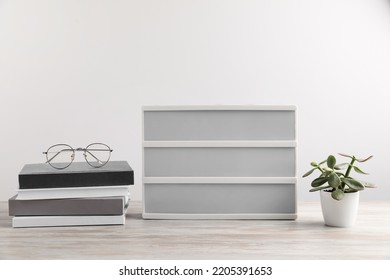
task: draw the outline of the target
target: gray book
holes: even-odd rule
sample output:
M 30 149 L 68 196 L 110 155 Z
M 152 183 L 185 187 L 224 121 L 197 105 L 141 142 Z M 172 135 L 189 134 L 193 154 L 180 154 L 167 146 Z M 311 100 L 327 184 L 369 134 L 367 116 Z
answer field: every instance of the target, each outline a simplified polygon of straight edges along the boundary
M 84 198 L 56 199 L 18 200 L 17 195 L 9 199 L 9 216 L 58 216 L 65 215 L 63 216 L 84 215 L 120 215 L 124 214 L 129 202 L 128 196 L 116 197 L 106 197 Z

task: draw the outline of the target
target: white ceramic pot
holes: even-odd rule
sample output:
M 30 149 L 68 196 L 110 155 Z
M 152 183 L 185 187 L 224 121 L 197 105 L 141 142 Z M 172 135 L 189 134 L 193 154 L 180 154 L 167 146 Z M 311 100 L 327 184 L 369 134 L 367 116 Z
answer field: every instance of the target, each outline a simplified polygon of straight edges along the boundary
M 353 225 L 356 220 L 358 210 L 359 198 L 359 192 L 349 193 L 345 193 L 343 199 L 339 201 L 336 200 L 331 197 L 331 192 L 327 192 L 323 190 L 320 191 L 321 203 L 322 211 L 324 219 L 326 225 L 330 226 L 339 227 L 349 227 Z

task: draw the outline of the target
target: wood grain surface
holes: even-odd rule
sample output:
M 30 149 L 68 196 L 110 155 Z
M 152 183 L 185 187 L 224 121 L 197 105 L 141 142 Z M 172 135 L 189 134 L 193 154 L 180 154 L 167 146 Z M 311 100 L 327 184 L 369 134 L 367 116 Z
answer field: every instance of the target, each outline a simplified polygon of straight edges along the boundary
M 0 259 L 26 260 L 31 259 L 178 259 L 296 259 L 302 260 L 335 259 L 390 259 L 390 201 L 388 202 L 361 202 L 357 224 L 350 228 L 332 228 L 324 225 L 319 203 L 298 203 L 298 219 L 294 221 L 266 220 L 142 220 L 141 215 L 142 202 L 131 202 L 125 226 L 100 226 L 33 228 L 12 228 L 6 201 L 0 203 Z

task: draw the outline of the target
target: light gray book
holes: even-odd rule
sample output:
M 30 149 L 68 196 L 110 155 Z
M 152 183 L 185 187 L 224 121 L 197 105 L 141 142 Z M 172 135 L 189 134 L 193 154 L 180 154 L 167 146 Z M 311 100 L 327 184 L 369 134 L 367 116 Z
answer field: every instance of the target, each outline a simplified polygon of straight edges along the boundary
M 37 227 L 47 227 L 70 226 L 80 226 L 103 225 L 125 225 L 125 214 L 121 215 L 117 215 L 81 216 L 20 216 L 12 218 L 12 225 L 14 228 Z
M 9 216 L 54 216 L 85 215 L 122 215 L 129 201 L 129 196 L 115 197 L 80 198 L 60 199 L 48 199 L 26 200 L 18 200 L 16 195 L 9 199 Z
M 20 200 L 49 199 L 75 198 L 101 197 L 105 197 L 130 196 L 130 190 L 129 186 L 101 186 L 97 187 L 86 187 L 64 188 L 47 188 L 37 189 L 19 189 L 17 199 Z

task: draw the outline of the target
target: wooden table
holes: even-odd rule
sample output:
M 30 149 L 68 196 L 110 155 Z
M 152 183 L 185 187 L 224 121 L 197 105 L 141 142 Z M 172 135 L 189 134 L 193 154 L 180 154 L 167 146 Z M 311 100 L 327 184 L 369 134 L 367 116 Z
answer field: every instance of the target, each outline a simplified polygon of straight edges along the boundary
M 141 215 L 141 202 L 132 202 L 127 217 L 126 226 L 102 226 L 35 228 L 12 228 L 6 202 L 0 202 L 0 259 L 22 260 L 27 259 L 190 259 L 306 259 L 390 259 L 390 202 L 360 202 L 358 221 L 353 228 L 335 228 L 324 226 L 319 203 L 299 203 L 298 219 L 294 221 L 260 220 L 142 220 Z

